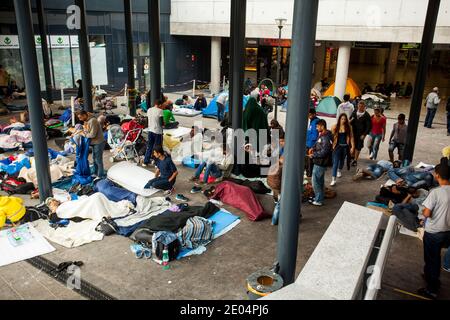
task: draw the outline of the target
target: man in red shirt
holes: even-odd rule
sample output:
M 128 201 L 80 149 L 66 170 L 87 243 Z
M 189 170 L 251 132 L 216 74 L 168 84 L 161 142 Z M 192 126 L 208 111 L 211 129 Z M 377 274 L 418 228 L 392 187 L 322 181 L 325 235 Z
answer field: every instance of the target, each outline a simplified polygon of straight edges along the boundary
M 376 106 L 374 109 L 374 114 L 371 118 L 371 130 L 370 134 L 371 140 L 369 143 L 370 159 L 372 160 L 376 160 L 379 147 L 381 141 L 385 142 L 386 124 L 386 118 L 382 115 L 380 107 Z

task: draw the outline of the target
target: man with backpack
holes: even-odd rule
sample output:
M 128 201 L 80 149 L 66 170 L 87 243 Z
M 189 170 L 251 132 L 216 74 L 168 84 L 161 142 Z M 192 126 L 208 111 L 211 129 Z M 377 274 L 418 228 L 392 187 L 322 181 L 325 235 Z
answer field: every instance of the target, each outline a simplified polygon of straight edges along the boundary
M 332 143 L 332 137 L 331 132 L 327 129 L 327 125 L 325 120 L 321 119 L 317 121 L 317 129 L 319 133 L 317 141 L 313 147 L 309 150 L 308 155 L 313 161 L 314 165 L 312 175 L 312 183 L 314 191 L 315 196 L 314 200 L 308 201 L 313 205 L 318 206 L 322 206 L 325 194 L 325 175 L 326 167 L 331 165 Z

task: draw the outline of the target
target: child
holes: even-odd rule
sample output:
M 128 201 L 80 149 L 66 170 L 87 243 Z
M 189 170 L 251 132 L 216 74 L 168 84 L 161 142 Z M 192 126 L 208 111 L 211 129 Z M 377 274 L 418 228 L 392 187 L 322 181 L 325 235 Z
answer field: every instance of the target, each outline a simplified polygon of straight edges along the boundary
M 161 145 L 156 145 L 153 150 L 153 156 L 155 157 L 157 169 L 155 173 L 155 178 L 151 180 L 145 185 L 145 189 L 153 188 L 158 189 L 165 190 L 165 195 L 169 195 L 173 192 L 174 188 L 173 187 L 176 181 L 176 177 L 178 173 L 177 169 L 170 156 L 166 155 Z

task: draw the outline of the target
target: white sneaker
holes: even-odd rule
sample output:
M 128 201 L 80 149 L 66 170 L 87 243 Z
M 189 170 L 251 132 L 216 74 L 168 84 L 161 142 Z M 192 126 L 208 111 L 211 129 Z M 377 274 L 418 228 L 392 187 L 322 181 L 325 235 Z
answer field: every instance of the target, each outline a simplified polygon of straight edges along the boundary
M 341 178 L 342 176 L 342 175 L 341 171 L 337 171 L 337 178 Z
M 332 182 L 331 180 L 330 186 L 335 186 L 336 184 L 336 178 L 334 177 L 332 177 Z
M 323 203 L 315 201 L 314 202 L 313 200 L 312 205 L 317 206 L 322 206 L 323 204 Z
M 141 166 L 143 167 L 147 167 L 148 165 L 144 163 L 142 163 Z

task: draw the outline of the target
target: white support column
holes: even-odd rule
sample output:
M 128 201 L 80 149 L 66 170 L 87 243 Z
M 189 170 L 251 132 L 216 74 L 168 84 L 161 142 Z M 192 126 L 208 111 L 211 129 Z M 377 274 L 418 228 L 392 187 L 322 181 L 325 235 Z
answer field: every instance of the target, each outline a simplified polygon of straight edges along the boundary
M 211 40 L 211 79 L 210 88 L 211 94 L 215 94 L 219 93 L 220 89 L 220 73 L 221 51 L 221 38 L 219 37 L 212 37 Z
M 335 96 L 342 100 L 345 93 L 349 67 L 351 44 L 350 42 L 342 42 L 339 47 L 337 63 L 335 84 L 334 93 Z

